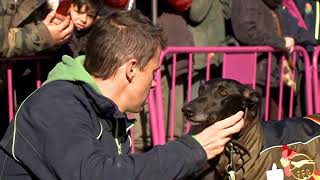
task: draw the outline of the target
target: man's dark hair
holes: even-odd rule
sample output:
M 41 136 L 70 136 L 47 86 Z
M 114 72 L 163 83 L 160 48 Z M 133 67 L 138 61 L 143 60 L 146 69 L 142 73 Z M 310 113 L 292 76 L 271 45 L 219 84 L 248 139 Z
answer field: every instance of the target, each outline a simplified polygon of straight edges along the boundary
M 75 6 L 80 8 L 81 7 L 84 5 L 88 6 L 87 7 L 87 12 L 88 10 L 92 12 L 96 15 L 97 15 L 103 4 L 102 4 L 101 0 L 73 0 L 72 2 Z
M 93 76 L 99 78 L 106 79 L 115 74 L 116 70 L 130 59 L 137 59 L 139 67 L 142 71 L 149 61 L 155 54 L 157 48 L 163 48 L 166 42 L 164 37 L 162 28 L 152 24 L 149 19 L 136 10 L 131 11 L 118 11 L 114 12 L 107 17 L 103 17 L 98 20 L 93 27 L 88 38 L 86 49 L 86 56 L 84 64 L 85 69 Z

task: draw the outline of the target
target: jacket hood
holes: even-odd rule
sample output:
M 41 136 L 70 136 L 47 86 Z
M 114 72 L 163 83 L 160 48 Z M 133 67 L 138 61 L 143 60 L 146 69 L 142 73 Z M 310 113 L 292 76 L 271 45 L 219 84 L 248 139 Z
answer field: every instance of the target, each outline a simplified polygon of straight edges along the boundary
M 78 81 L 83 82 L 87 84 L 93 88 L 97 93 L 102 94 L 101 91 L 92 77 L 85 69 L 83 66 L 84 60 L 85 60 L 85 56 L 83 55 L 78 57 L 74 59 L 70 56 L 64 55 L 61 62 L 60 62 L 49 72 L 47 80 L 43 83 L 45 84 L 49 83 L 53 81 L 61 80 L 72 81 Z
M 278 6 L 282 4 L 282 0 L 263 0 L 265 4 L 266 3 L 270 8 L 274 9 L 278 7 Z

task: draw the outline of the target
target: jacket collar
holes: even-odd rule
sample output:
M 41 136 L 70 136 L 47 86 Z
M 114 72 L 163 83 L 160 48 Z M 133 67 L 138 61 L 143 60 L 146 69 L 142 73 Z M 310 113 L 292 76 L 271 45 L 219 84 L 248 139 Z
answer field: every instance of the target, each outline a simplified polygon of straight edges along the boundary
M 135 121 L 133 120 L 129 120 L 126 115 L 126 114 L 119 111 L 118 107 L 112 100 L 108 98 L 103 96 L 95 91 L 91 86 L 85 83 L 83 83 L 84 90 L 87 92 L 90 98 L 91 103 L 100 117 L 108 121 L 109 124 L 112 123 L 112 127 L 114 127 L 115 121 L 118 121 L 119 125 L 119 137 L 120 137 L 126 134 L 129 129 L 131 128 Z

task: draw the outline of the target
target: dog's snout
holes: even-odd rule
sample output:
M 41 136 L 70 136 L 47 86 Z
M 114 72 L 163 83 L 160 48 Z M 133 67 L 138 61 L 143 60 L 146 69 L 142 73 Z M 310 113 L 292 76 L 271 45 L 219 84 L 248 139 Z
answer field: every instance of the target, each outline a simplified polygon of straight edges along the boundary
M 195 115 L 195 113 L 190 106 L 184 106 L 182 109 L 183 114 L 184 112 L 184 117 L 185 115 L 188 119 L 189 118 Z

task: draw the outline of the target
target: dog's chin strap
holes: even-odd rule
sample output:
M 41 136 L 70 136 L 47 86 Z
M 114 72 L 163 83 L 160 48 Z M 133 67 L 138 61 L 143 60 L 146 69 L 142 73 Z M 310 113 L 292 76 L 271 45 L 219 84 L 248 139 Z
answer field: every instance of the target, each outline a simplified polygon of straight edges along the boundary
M 235 165 L 233 161 L 233 154 L 235 153 L 234 146 L 232 142 L 231 142 L 227 144 L 226 150 L 229 152 L 230 156 L 230 162 L 227 166 L 226 170 L 229 178 L 229 180 L 236 180 L 235 173 Z

